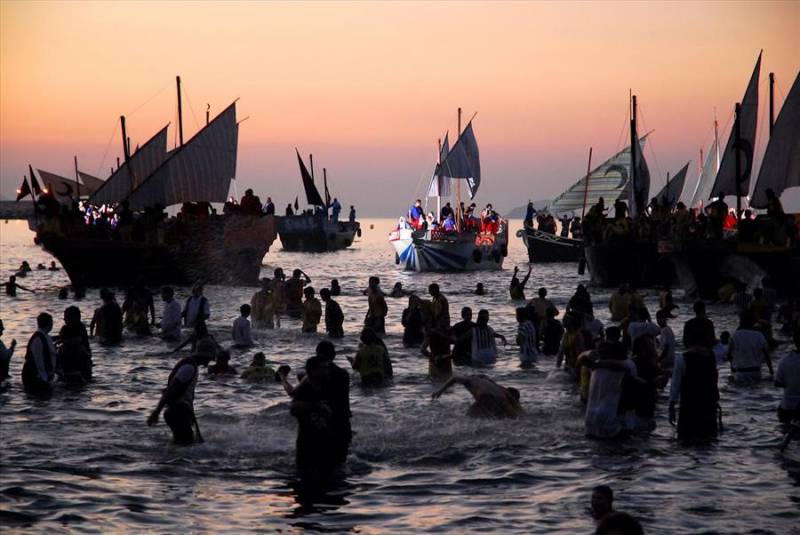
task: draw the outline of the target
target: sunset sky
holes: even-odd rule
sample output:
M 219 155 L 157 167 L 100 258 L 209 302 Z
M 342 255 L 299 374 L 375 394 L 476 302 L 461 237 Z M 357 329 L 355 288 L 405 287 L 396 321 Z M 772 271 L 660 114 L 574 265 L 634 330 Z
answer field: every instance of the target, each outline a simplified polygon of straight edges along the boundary
M 0 197 L 11 198 L 28 165 L 72 176 L 72 155 L 77 154 L 82 170 L 105 178 L 121 151 L 118 117 L 126 114 L 133 144 L 142 143 L 176 115 L 174 76 L 180 73 L 185 90 L 184 126 L 190 136 L 204 120 L 207 102 L 216 114 L 238 96 L 241 124 L 237 178 L 239 195 L 249 186 L 282 207 L 302 191 L 293 148 L 313 153 L 317 167 L 327 167 L 333 191 L 345 205 L 356 204 L 360 215 L 399 215 L 422 190 L 434 163 L 437 138 L 456 130 L 456 108 L 461 105 L 467 118 L 476 112 L 475 129 L 481 151 L 484 184 L 477 200 L 508 210 L 531 199 L 549 199 L 585 173 L 588 148 L 593 145 L 595 165 L 624 145 L 629 87 L 639 96 L 641 131 L 655 129 L 647 156 L 656 188 L 690 159 L 690 180 L 694 180 L 699 150 L 710 142 L 715 108 L 722 132 L 744 90 L 759 51 L 764 50 L 761 81 L 762 109 L 759 134 L 762 147 L 766 140 L 767 72 L 776 73 L 778 107 L 800 68 L 800 2 L 574 3 L 425 3 L 45 2 L 0 2 Z

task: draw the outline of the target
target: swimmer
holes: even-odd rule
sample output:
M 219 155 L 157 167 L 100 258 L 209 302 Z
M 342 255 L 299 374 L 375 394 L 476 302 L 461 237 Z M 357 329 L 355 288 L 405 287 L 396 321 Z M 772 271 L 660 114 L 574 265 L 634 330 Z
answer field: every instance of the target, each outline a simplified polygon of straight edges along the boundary
M 510 298 L 513 300 L 525 300 L 524 290 L 532 271 L 532 267 L 529 265 L 528 272 L 521 282 L 518 277 L 519 269 L 515 266 L 509 288 Z
M 59 271 L 60 269 L 61 268 L 57 267 L 55 261 L 51 261 L 50 267 L 47 269 L 50 271 Z
M 401 282 L 396 282 L 392 290 L 389 295 L 389 296 L 393 298 L 397 298 L 404 297 L 411 293 L 403 289 Z
M 486 292 L 483 283 L 477 283 L 476 288 L 474 292 L 475 295 L 482 296 L 486 294 Z
M 453 385 L 458 384 L 462 385 L 472 394 L 474 401 L 466 414 L 471 417 L 494 418 L 514 418 L 522 412 L 519 402 L 520 394 L 518 390 L 514 388 L 501 386 L 485 375 L 473 375 L 465 377 L 452 377 L 440 388 L 431 395 L 432 399 L 437 399 Z

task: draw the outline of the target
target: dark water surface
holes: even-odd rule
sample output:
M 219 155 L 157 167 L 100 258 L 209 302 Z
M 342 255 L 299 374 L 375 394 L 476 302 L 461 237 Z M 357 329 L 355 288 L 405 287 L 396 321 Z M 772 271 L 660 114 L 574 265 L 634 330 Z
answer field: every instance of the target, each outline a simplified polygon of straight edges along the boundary
M 57 300 L 58 287 L 68 284 L 64 272 L 35 271 L 19 282 L 38 291 L 0 300 L 6 345 L 15 337 L 20 345 L 11 364 L 13 384 L 0 398 L 0 527 L 29 531 L 241 531 L 245 530 L 386 533 L 432 532 L 587 533 L 594 528 L 587 511 L 590 488 L 601 483 L 614 487 L 617 508 L 639 516 L 649 533 L 800 533 L 800 464 L 777 451 L 782 437 L 774 415 L 780 393 L 767 380 L 753 387 L 729 386 L 725 369 L 720 379 L 725 431 L 718 443 L 700 448 L 680 447 L 666 418 L 666 398 L 660 400 L 654 434 L 621 442 L 604 442 L 584 438 L 582 409 L 574 386 L 545 357 L 535 370 L 520 371 L 515 346 L 502 347 L 498 365 L 486 372 L 502 384 L 520 389 L 526 414 L 517 421 L 478 421 L 464 417 L 471 398 L 459 389 L 432 403 L 426 360 L 401 345 L 400 317 L 406 300 L 389 300 L 386 341 L 396 369 L 392 387 L 365 391 L 354 380 L 351 391 L 354 437 L 345 480 L 321 496 L 310 496 L 293 479 L 295 420 L 288 413 L 287 399 L 278 384 L 251 385 L 234 378 L 212 381 L 203 374 L 197 388 L 196 406 L 206 443 L 188 448 L 171 446 L 166 425 L 149 428 L 144 424 L 177 357 L 164 355 L 168 347 L 158 339 L 129 337 L 121 347 L 109 349 L 93 344 L 96 382 L 82 390 L 59 389 L 48 402 L 25 397 L 19 379 L 25 343 L 35 327 L 35 314 L 46 309 L 55 316 L 57 332 L 65 306 L 78 304 L 87 322 L 99 300 L 95 289 L 80 302 Z M 464 304 L 492 311 L 491 324 L 513 342 L 517 326 L 506 288 L 514 264 L 524 267 L 527 258 L 521 241 L 513 236 L 505 272 L 413 275 L 396 271 L 392 247 L 386 242 L 391 220 L 366 220 L 364 237 L 349 250 L 323 256 L 283 252 L 278 241 L 264 260 L 264 276 L 276 266 L 305 269 L 317 290 L 338 277 L 344 290 L 345 339 L 337 345 L 340 366 L 354 352 L 367 301 L 361 294 L 369 275 L 380 275 L 385 291 L 396 281 L 422 293 L 436 280 L 449 299 L 453 318 Z M 270 360 L 300 368 L 322 336 L 300 334 L 299 321 L 284 320 L 281 330 L 257 332 L 258 346 Z M 22 222 L 1 223 L 0 267 L 4 279 L 23 261 L 49 263 L 50 257 L 32 244 L 32 236 Z M 249 301 L 253 288 L 208 287 L 212 332 L 225 344 L 240 304 Z M 535 266 L 527 294 L 544 284 L 561 310 L 582 278 L 574 265 Z M 709 307 L 718 332 L 736 326 L 729 306 Z M 607 290 L 591 290 L 599 318 L 607 322 Z M 691 305 L 680 302 L 679 318 L 671 321 L 678 339 Z M 232 361 L 241 371 L 254 351 L 234 354 Z M 484 282 L 490 294 L 479 298 L 470 293 L 478 281 Z M 645 299 L 652 313 L 656 310 L 657 293 L 647 290 Z M 183 302 L 189 290 L 181 287 L 178 297 Z

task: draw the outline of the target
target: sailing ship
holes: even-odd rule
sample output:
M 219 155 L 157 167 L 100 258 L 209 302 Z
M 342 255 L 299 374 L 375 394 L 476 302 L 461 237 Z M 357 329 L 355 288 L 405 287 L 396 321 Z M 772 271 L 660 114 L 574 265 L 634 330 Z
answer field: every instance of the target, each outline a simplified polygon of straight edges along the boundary
M 296 150 L 302 180 L 308 204 L 314 208 L 309 212 L 278 217 L 278 233 L 284 250 L 289 251 L 312 252 L 328 252 L 347 248 L 352 244 L 356 235 L 361 236 L 360 222 L 355 221 L 340 221 L 328 217 L 328 211 L 332 205 L 327 180 L 327 171 L 323 167 L 324 200 L 315 185 L 314 178 L 313 155 L 309 156 L 309 161 L 311 169 L 310 173 L 298 151 Z
M 435 167 L 428 190 L 428 197 L 435 197 L 437 201 L 437 218 L 441 211 L 441 197 L 450 197 L 454 182 L 457 230 L 453 232 L 428 228 L 417 229 L 400 226 L 390 233 L 389 240 L 396 252 L 395 262 L 405 270 L 420 272 L 434 271 L 451 272 L 502 269 L 503 262 L 508 253 L 508 222 L 499 218 L 497 229 L 465 227 L 459 208 L 461 201 L 461 182 L 466 182 L 470 200 L 474 199 L 481 183 L 481 175 L 479 151 L 471 120 L 461 131 L 461 107 L 458 112 L 458 138 L 451 149 L 446 134 L 444 142 L 439 149 L 438 162 Z
M 647 236 L 640 237 L 629 233 L 623 236 L 606 236 L 598 241 L 586 241 L 584 251 L 587 266 L 590 272 L 592 283 L 603 287 L 618 286 L 625 283 L 640 287 L 667 284 L 673 277 L 672 267 L 668 262 L 664 262 L 658 253 L 658 242 Z M 632 220 L 644 214 L 648 206 L 650 186 L 650 174 L 641 146 L 637 132 L 637 98 L 632 94 L 631 99 L 630 131 L 631 145 L 635 149 L 630 152 L 630 178 L 628 186 L 627 210 Z
M 789 295 L 800 296 L 800 253 L 796 245 L 763 238 L 759 241 L 743 239 L 736 231 L 720 239 L 702 238 L 660 243 L 659 247 L 674 264 L 680 283 L 688 292 L 707 297 L 715 296 L 718 288 L 727 282 L 735 281 L 750 285 L 760 285 L 762 278 L 766 276 Z M 785 189 L 800 186 L 800 74 L 797 75 L 776 120 L 774 120 L 774 76 L 770 73 L 770 137 L 750 200 L 750 207 L 759 209 L 767 206 L 767 189 L 772 190 L 778 198 Z M 707 191 L 710 198 L 734 194 L 737 198 L 737 214 L 741 214 L 743 200 L 747 199 L 752 171 L 757 128 L 758 89 L 761 58 L 760 53 L 741 103 L 735 104 L 735 118 L 716 176 L 706 172 L 706 165 L 696 188 L 700 192 Z M 776 229 L 768 221 L 758 218 L 754 224 L 766 223 L 768 228 Z M 795 225 L 799 218 L 795 215 Z
M 630 146 L 626 146 L 575 183 L 557 197 L 542 210 L 552 214 L 581 212 L 581 219 L 585 215 L 586 207 L 596 204 L 600 198 L 611 204 L 618 200 L 627 198 L 629 194 L 631 171 L 631 153 Z M 578 262 L 584 255 L 584 243 L 582 239 L 571 238 L 540 231 L 531 225 L 526 226 L 517 232 L 517 237 L 522 239 L 527 249 L 530 262 L 542 263 L 555 262 Z M 643 150 L 649 132 L 639 139 L 639 147 Z
M 167 125 L 131 155 L 126 131 L 125 116 L 121 117 L 124 161 L 88 198 L 88 203 L 98 207 L 116 205 L 119 214 L 126 210 L 140 211 L 139 226 L 126 233 L 85 223 L 82 218 L 37 215 L 28 222 L 36 234 L 35 241 L 61 262 L 73 285 L 84 287 L 129 285 L 138 280 L 146 284 L 189 284 L 197 282 L 253 285 L 257 283 L 263 258 L 276 236 L 274 217 L 250 215 L 231 211 L 220 215 L 209 211 L 211 202 L 225 202 L 235 174 L 238 142 L 238 127 L 235 101 L 213 119 L 207 116 L 207 124 L 184 144 L 181 105 L 180 77 L 177 77 L 180 144 L 171 151 L 167 150 Z M 205 210 L 183 210 L 177 217 L 160 221 L 164 208 L 182 204 L 186 208 L 201 207 Z

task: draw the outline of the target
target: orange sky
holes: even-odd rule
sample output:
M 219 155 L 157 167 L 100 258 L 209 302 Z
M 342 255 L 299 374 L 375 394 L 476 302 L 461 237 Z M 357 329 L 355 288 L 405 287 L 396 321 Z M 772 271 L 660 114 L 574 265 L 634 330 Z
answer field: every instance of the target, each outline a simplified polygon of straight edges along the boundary
M 420 193 L 419 180 L 430 173 L 437 139 L 446 129 L 455 130 L 455 108 L 461 105 L 467 115 L 478 112 L 475 128 L 481 150 L 484 184 L 478 200 L 508 209 L 528 199 L 551 198 L 585 172 L 587 147 L 593 146 L 596 164 L 620 147 L 629 87 L 639 96 L 643 129 L 655 129 L 647 155 L 656 185 L 691 158 L 694 171 L 699 149 L 708 143 L 715 107 L 723 127 L 744 90 L 759 49 L 764 49 L 761 92 L 766 97 L 766 73 L 775 71 L 782 100 L 800 66 L 800 2 L 714 3 L 362 3 L 16 2 L 0 2 L 0 195 L 11 196 L 28 164 L 67 174 L 76 152 L 84 170 L 105 177 L 121 149 L 116 122 L 126 113 L 133 144 L 144 141 L 166 122 L 175 120 L 174 75 L 181 74 L 185 87 L 184 125 L 191 134 L 204 119 L 206 102 L 215 113 L 239 96 L 239 118 L 250 117 L 241 127 L 237 188 L 251 187 L 284 203 L 301 191 L 292 147 L 297 146 L 328 168 L 336 193 L 347 204 L 355 203 L 364 215 L 393 215 Z

